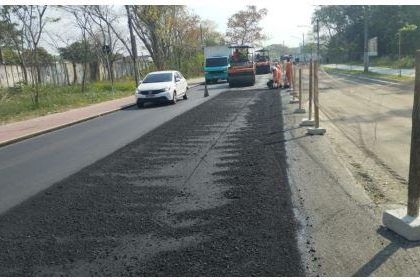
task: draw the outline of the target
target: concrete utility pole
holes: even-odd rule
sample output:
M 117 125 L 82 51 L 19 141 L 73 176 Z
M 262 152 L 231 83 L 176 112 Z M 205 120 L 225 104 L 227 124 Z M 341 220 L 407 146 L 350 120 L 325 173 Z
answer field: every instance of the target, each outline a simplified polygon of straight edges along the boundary
M 367 8 L 366 6 L 362 7 L 364 8 L 364 72 L 367 73 L 368 71 L 369 64 L 368 47 L 368 13 Z
M 304 33 L 302 33 L 302 49 L 303 59 L 304 63 L 306 61 L 305 52 L 305 46 Z
M 319 55 L 319 45 L 320 47 L 319 42 L 319 19 L 316 19 L 317 27 L 317 61 L 319 61 L 320 60 Z
M 309 102 L 308 115 L 308 120 L 311 121 L 312 119 L 312 111 L 313 93 L 313 61 L 311 58 L 310 62 L 309 75 Z
M 401 77 L 401 30 L 399 30 L 398 34 L 399 40 L 398 44 L 399 48 L 398 56 L 399 66 L 399 77 Z
M 132 23 L 132 19 L 129 6 L 127 5 L 125 5 L 126 10 L 127 14 L 129 31 L 130 35 L 131 46 L 132 52 L 132 58 L 134 66 L 133 67 L 135 83 L 136 83 L 136 87 L 138 86 L 139 82 L 139 75 L 137 65 L 137 56 L 138 56 L 137 52 L 136 41 L 133 31 Z

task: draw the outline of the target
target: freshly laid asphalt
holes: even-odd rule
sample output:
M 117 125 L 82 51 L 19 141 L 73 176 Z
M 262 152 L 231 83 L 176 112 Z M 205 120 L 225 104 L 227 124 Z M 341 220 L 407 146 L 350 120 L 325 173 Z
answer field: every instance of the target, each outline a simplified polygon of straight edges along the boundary
M 2 147 L 0 147 L 0 214 L 28 198 L 100 159 L 133 141 L 165 122 L 217 95 L 223 89 L 212 89 L 210 97 L 203 98 L 203 92 L 200 86 L 189 90 L 189 100 L 180 100 L 175 106 L 148 106 L 140 111 L 134 107 L 128 108 L 104 115 L 101 106 L 89 106 L 89 116 L 96 115 L 102 115 L 93 119 Z M 55 114 L 60 116 L 52 122 L 52 127 L 80 120 L 80 117 L 86 116 L 83 111 L 87 108 L 82 108 L 63 113 Z M 36 128 L 50 130 L 50 123 L 43 116 L 42 127 Z M 117 106 L 110 109 L 107 105 L 105 111 L 114 110 L 120 108 L 118 99 Z M 18 130 L 22 127 L 17 124 L 14 129 Z
M 296 239 L 297 223 L 294 217 L 286 172 L 286 154 L 284 144 L 280 95 L 278 91 L 246 88 L 224 92 L 210 100 L 176 117 L 104 158 L 46 189 L 4 213 L 0 218 L 0 276 L 304 276 Z

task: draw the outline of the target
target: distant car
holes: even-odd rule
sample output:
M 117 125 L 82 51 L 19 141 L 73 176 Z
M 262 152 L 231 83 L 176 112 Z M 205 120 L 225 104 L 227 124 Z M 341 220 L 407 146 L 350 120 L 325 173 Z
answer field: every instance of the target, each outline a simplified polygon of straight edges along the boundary
M 169 102 L 175 104 L 179 98 L 187 99 L 187 95 L 188 85 L 186 80 L 180 72 L 176 71 L 159 71 L 155 72 L 152 72 L 146 75 L 144 79 L 137 88 L 135 93 L 137 106 L 140 108 L 142 108 L 146 102 L 156 103 L 164 103 Z

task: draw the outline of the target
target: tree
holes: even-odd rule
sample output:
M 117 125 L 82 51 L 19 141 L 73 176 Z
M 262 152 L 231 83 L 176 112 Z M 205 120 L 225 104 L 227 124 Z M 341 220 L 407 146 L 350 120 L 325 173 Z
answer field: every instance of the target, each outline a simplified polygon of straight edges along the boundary
M 231 44 L 259 44 L 261 41 L 266 39 L 268 37 L 262 32 L 263 28 L 259 26 L 260 21 L 266 16 L 268 11 L 264 8 L 259 10 L 257 10 L 256 6 L 250 5 L 252 6 L 247 6 L 247 10 L 242 10 L 232 15 L 228 20 L 226 36 Z
M 138 57 L 137 50 L 136 40 L 135 38 L 133 28 L 133 22 L 130 7 L 127 5 L 125 5 L 126 12 L 128 25 L 130 36 L 131 49 L 127 47 L 126 47 L 128 51 L 133 62 L 134 80 L 135 78 L 136 87 L 138 86 L 139 82 L 139 74 L 137 66 L 137 55 Z
M 9 48 L 15 50 L 18 56 L 18 63 L 21 67 L 23 74 L 24 79 L 24 83 L 27 84 L 28 82 L 28 75 L 25 61 L 23 57 L 22 53 L 24 49 L 24 38 L 23 34 L 24 26 L 19 24 L 13 19 L 13 15 L 12 10 L 13 6 L 2 6 L 0 12 L 0 16 L 3 23 L 3 28 L 1 33 L 3 38 L 2 39 L 4 46 L 8 46 L 8 42 L 10 44 Z
M 38 51 L 38 46 L 45 26 L 48 21 L 44 17 L 47 7 L 46 5 L 42 6 L 28 5 L 30 6 L 13 6 L 12 11 L 15 15 L 20 21 L 20 23 L 24 28 L 23 36 L 24 36 L 27 46 L 31 53 L 31 62 L 35 65 L 36 73 L 36 77 L 33 81 L 35 85 L 35 94 L 33 100 L 35 105 L 38 106 L 39 102 L 39 85 L 41 82 L 41 74 L 39 62 Z M 52 21 L 58 20 L 57 18 Z
M 0 64 L 4 64 L 5 63 L 3 53 L 3 49 L 8 48 L 12 48 L 13 44 L 13 41 L 12 36 L 17 36 L 18 32 L 16 29 L 16 26 L 12 24 L 7 22 L 6 20 L 2 20 L 0 16 Z
M 170 6 L 160 5 L 162 6 L 154 6 L 132 6 L 133 12 L 133 20 L 135 24 L 134 30 L 151 56 L 155 65 L 158 70 L 162 70 L 166 68 L 166 65 L 170 58 L 174 34 L 173 30 L 175 22 L 175 16 L 179 10 L 184 10 L 185 6 L 174 5 Z
M 213 21 L 209 20 L 205 20 L 200 23 L 202 27 L 203 43 L 205 46 L 209 46 L 224 45 L 225 43 L 224 35 L 217 31 L 216 30 L 216 25 Z
M 198 16 L 191 14 L 188 10 L 184 9 L 180 9 L 176 11 L 173 29 L 174 35 L 172 44 L 171 60 L 176 68 L 185 73 L 192 65 L 190 62 L 194 61 L 197 56 L 197 53 L 201 51 L 201 42 L 200 38 L 201 36 L 200 25 L 200 21 Z
M 74 18 L 76 26 L 79 28 L 81 35 L 81 44 L 73 46 L 73 52 L 79 52 L 78 54 L 74 53 L 73 54 L 78 56 L 73 56 L 73 60 L 79 63 L 83 63 L 83 71 L 82 76 L 81 91 L 84 92 L 85 90 L 86 79 L 87 65 L 88 62 L 96 61 L 96 57 L 93 53 L 91 44 L 88 41 L 88 34 L 93 34 L 93 31 L 91 29 L 91 22 L 88 10 L 86 6 L 65 6 L 64 9 L 72 14 Z M 74 79 L 73 83 L 76 83 L 77 79 L 76 72 L 76 64 L 73 62 Z M 67 53 L 70 55 L 72 53 Z
M 92 50 L 92 48 L 87 41 L 79 41 L 73 43 L 67 47 L 58 49 L 59 53 L 62 58 L 71 62 L 73 67 L 73 84 L 77 84 L 77 77 L 76 64 L 81 63 L 85 64 L 92 61 L 96 61 L 96 57 Z M 83 91 L 85 89 L 82 89 L 82 93 Z
M 122 32 L 116 29 L 116 22 L 118 17 L 112 13 L 112 10 L 107 7 L 99 6 L 90 6 L 88 10 L 92 16 L 96 18 L 105 23 L 108 29 L 108 35 L 110 39 L 111 37 L 110 31 L 114 32 L 113 33 L 123 45 L 129 54 L 131 59 L 133 63 L 134 78 L 137 85 L 139 80 L 138 76 L 137 61 L 136 63 L 137 55 L 137 50 L 136 41 L 134 36 L 133 25 L 132 11 L 129 5 L 125 5 L 128 27 L 130 36 L 130 40 L 127 40 L 121 35 L 126 33 Z M 94 20 L 96 23 L 98 22 Z
M 321 33 L 326 40 L 327 54 L 332 59 L 336 58 L 354 60 L 362 58 L 364 46 L 364 17 L 363 6 L 353 5 L 340 5 L 338 6 L 319 6 L 315 11 L 312 18 L 313 25 L 319 19 L 321 29 Z M 367 22 L 367 28 L 369 31 L 369 38 L 378 37 L 378 55 L 396 58 L 398 54 L 398 41 L 394 35 L 399 33 L 399 28 L 407 23 L 420 26 L 420 6 L 404 6 L 374 5 L 369 7 L 369 19 Z M 420 44 L 420 30 L 413 30 L 411 34 L 404 39 L 404 49 L 406 54 L 413 54 Z

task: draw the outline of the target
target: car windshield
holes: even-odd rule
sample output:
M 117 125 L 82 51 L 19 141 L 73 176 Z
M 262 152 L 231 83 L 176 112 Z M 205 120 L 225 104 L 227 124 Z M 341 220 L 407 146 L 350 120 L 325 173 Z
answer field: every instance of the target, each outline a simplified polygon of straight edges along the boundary
M 143 81 L 143 83 L 155 83 L 164 82 L 168 82 L 172 81 L 172 73 L 155 73 L 147 75 Z
M 226 66 L 227 64 L 227 58 L 225 57 L 220 57 L 218 58 L 207 58 L 206 61 L 206 66 L 209 67 Z

